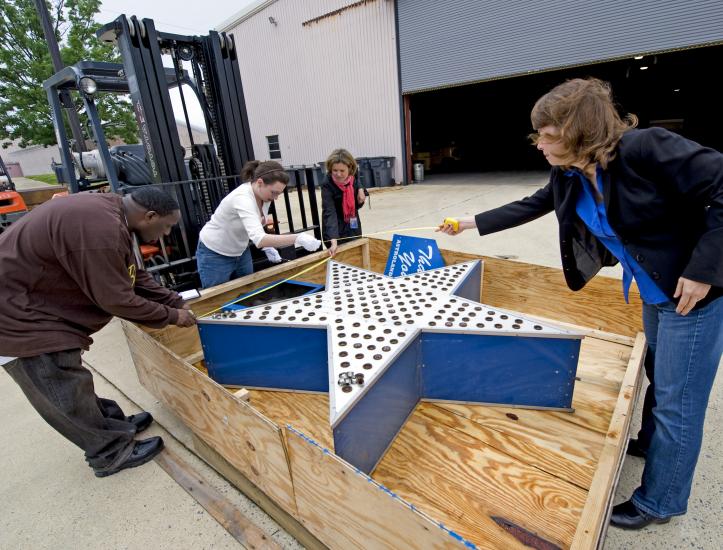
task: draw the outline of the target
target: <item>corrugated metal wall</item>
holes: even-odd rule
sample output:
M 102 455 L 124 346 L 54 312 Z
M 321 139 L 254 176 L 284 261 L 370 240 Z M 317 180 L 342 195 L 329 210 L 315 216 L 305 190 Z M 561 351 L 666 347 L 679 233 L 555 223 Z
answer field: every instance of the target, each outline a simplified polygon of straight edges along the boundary
M 283 165 L 313 164 L 324 160 L 335 147 L 346 147 L 356 156 L 395 156 L 395 179 L 401 179 L 401 129 L 393 2 L 386 0 L 371 0 L 364 2 L 329 0 L 278 0 L 228 31 L 235 36 L 254 149 L 257 158 L 268 158 L 267 135 L 279 135 Z M 348 6 L 337 14 L 321 17 Z
M 397 0 L 399 15 L 399 33 L 403 93 L 448 86 L 623 57 L 639 53 L 658 52 L 723 41 L 723 0 L 599 0 L 594 2 L 575 0 L 550 0 L 534 2 L 526 0 L 459 0 L 444 2 L 437 0 Z

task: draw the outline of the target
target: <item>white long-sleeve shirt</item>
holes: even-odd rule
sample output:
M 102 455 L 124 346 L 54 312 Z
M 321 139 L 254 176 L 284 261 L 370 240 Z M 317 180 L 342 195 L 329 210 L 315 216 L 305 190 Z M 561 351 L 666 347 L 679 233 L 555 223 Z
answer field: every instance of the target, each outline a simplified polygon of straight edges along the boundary
M 223 199 L 209 221 L 205 224 L 200 233 L 200 239 L 206 247 L 219 254 L 232 257 L 239 256 L 247 249 L 249 241 L 253 242 L 257 247 L 265 235 L 262 222 L 268 215 L 270 202 L 264 202 L 260 212 L 251 184 L 247 182 L 235 189 Z

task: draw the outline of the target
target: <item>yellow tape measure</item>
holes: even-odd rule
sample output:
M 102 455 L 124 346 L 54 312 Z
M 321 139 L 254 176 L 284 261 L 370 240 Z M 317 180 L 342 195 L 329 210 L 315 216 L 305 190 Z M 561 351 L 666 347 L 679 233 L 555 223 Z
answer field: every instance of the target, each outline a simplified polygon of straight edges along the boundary
M 459 222 L 457 219 L 448 217 L 443 220 L 443 224 L 441 225 L 450 225 L 456 234 L 457 233 L 459 232 Z

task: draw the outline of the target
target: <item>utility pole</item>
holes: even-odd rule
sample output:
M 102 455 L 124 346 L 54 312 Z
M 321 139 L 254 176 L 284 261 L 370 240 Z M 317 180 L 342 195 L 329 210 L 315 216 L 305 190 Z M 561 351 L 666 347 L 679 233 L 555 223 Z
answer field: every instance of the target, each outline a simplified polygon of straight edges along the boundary
M 60 57 L 59 49 L 55 34 L 51 23 L 45 0 L 35 0 L 36 7 L 43 29 L 44 34 L 47 42 L 54 69 L 56 73 L 63 69 L 64 65 Z M 76 151 L 80 153 L 86 151 L 85 143 L 77 114 L 69 91 L 65 90 L 60 92 L 60 99 L 62 104 L 66 108 L 72 135 L 75 142 Z

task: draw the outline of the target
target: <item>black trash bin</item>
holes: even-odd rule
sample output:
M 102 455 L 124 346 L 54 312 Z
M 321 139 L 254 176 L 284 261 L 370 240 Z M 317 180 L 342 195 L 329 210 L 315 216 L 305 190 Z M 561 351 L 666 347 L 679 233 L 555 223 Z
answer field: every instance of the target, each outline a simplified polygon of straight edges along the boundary
M 360 157 L 355 159 L 358 165 L 358 174 L 361 184 L 366 188 L 370 188 L 374 186 L 373 172 L 370 163 L 371 158 L 364 157 Z
M 373 176 L 374 185 L 377 187 L 385 187 L 394 185 L 393 173 L 394 157 L 371 157 L 369 161 Z
M 317 187 L 324 181 L 326 174 L 326 165 L 325 161 L 317 163 L 314 167 L 314 174 Z

